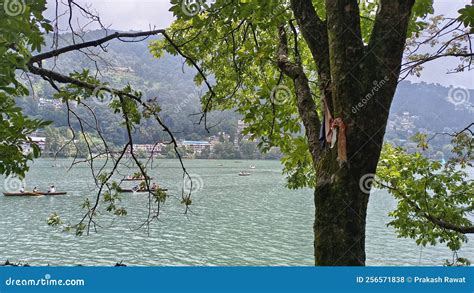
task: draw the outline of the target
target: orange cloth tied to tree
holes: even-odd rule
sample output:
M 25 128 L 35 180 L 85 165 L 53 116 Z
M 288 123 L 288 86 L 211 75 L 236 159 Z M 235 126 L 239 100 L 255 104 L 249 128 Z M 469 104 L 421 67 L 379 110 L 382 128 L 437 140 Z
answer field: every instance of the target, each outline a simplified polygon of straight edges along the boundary
M 338 158 L 337 156 L 338 161 L 342 162 L 346 162 L 347 160 L 346 137 L 346 127 L 342 119 L 340 118 L 335 118 L 331 126 L 331 130 L 335 130 L 337 128 L 339 131 L 335 133 L 334 134 L 335 137 L 337 134 L 337 140 Z
M 338 158 L 337 156 L 338 161 L 343 162 L 347 162 L 346 133 L 346 126 L 341 118 L 337 118 L 333 119 L 328 107 L 325 97 L 323 97 L 324 117 L 324 131 L 326 142 L 333 148 L 337 139 Z

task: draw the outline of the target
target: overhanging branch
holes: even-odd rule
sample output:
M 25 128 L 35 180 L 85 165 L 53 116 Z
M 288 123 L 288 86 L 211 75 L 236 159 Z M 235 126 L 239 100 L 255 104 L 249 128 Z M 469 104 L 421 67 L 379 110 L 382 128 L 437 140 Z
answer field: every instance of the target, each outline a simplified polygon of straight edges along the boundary
M 75 51 L 86 48 L 91 47 L 96 47 L 108 42 L 114 39 L 125 38 L 130 38 L 145 37 L 160 34 L 165 34 L 165 29 L 160 29 L 158 30 L 146 31 L 142 32 L 130 33 L 121 33 L 117 32 L 102 38 L 87 42 L 79 43 L 53 50 L 33 56 L 29 59 L 31 63 L 36 63 L 49 58 L 56 57 L 60 55 L 68 52 Z
M 289 60 L 288 53 L 288 42 L 286 32 L 283 25 L 279 27 L 279 45 L 277 53 L 277 63 L 282 72 L 291 78 L 294 82 L 297 105 L 298 111 L 305 127 L 309 145 L 309 149 L 313 159 L 315 162 L 319 156 L 321 149 L 319 142 L 319 130 L 321 126 L 321 123 L 316 110 L 316 105 L 312 97 L 308 79 L 300 62 L 294 63 Z
M 381 182 L 376 182 L 381 186 L 390 190 L 397 193 L 401 197 L 414 209 L 416 213 L 430 222 L 441 228 L 450 230 L 464 234 L 470 234 L 474 233 L 474 226 L 461 226 L 450 223 L 437 217 L 432 215 L 433 214 L 428 213 L 419 207 L 417 203 L 412 200 L 398 189 L 395 187 L 384 184 Z

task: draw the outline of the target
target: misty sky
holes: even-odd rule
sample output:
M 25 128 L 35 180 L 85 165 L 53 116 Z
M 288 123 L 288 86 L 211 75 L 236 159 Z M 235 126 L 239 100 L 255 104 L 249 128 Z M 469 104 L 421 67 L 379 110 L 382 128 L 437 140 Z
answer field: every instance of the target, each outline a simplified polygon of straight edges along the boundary
M 109 25 L 114 29 L 127 31 L 130 30 L 146 30 L 151 27 L 162 28 L 166 28 L 173 21 L 173 17 L 169 10 L 170 4 L 169 0 L 77 0 L 77 2 L 84 5 L 88 5 L 99 14 L 104 24 Z M 447 69 L 453 69 L 457 64 L 457 59 L 452 58 L 439 61 L 435 61 L 425 66 L 421 78 L 412 77 L 411 81 L 424 81 L 446 85 L 465 86 L 470 88 L 474 88 L 474 74 L 470 73 L 446 74 Z M 435 6 L 435 14 L 442 14 L 447 16 L 456 17 L 458 9 L 470 3 L 470 0 L 434 0 Z M 48 8 L 46 16 L 51 20 L 54 16 L 55 1 L 48 0 Z M 67 0 L 58 0 L 65 2 Z

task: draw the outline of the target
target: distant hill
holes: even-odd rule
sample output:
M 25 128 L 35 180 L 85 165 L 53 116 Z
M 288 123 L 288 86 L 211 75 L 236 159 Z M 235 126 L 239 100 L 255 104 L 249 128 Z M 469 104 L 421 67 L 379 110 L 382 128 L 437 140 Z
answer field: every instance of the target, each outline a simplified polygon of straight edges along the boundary
M 109 43 L 106 54 L 99 48 L 93 48 L 92 53 L 100 55 L 98 66 L 101 70 L 102 79 L 119 88 L 129 83 L 136 89 L 142 91 L 144 96 L 151 98 L 156 97 L 162 110 L 162 117 L 165 122 L 174 132 L 177 138 L 197 140 L 206 138 L 210 135 L 220 132 L 231 133 L 236 131 L 238 115 L 231 112 L 217 112 L 209 115 L 208 126 L 215 126 L 210 128 L 211 134 L 207 133 L 203 125 L 198 125 L 200 115 L 194 115 L 201 112 L 199 95 L 202 91 L 194 83 L 195 70 L 183 64 L 184 60 L 178 57 L 166 55 L 159 59 L 153 58 L 148 49 L 149 41 L 158 38 L 154 37 L 140 42 L 122 42 L 115 40 Z M 64 106 L 56 104 L 52 99 L 54 91 L 48 83 L 40 79 L 34 79 L 35 89 L 35 96 L 17 99 L 17 104 L 21 106 L 27 115 L 38 117 L 53 121 L 56 127 L 67 127 L 67 112 Z M 89 105 L 94 106 L 97 115 L 100 119 L 102 129 L 114 144 L 122 144 L 126 138 L 125 131 L 116 126 L 120 121 L 104 107 L 100 107 L 88 101 Z M 85 55 L 78 52 L 64 54 L 56 60 L 56 70 L 63 72 L 81 71 L 85 67 L 95 73 L 95 64 Z M 137 143 L 147 143 L 168 137 L 152 122 L 145 122 L 135 133 Z M 85 40 L 96 39 L 105 35 L 102 31 L 93 31 L 86 35 Z M 60 46 L 68 45 L 71 41 L 69 34 L 60 36 Z M 85 117 L 92 119 L 91 115 L 85 111 L 78 109 L 78 113 Z M 51 49 L 52 38 L 48 38 L 44 51 Z M 44 65 L 52 67 L 52 61 Z M 77 123 L 73 122 L 73 126 L 78 127 Z
M 214 113 L 210 116 L 209 125 L 218 125 L 211 129 L 211 134 L 207 133 L 202 125 L 196 125 L 200 115 L 191 115 L 200 112 L 199 91 L 193 81 L 195 70 L 183 64 L 184 60 L 179 57 L 166 55 L 159 59 L 154 58 L 149 52 L 147 43 L 157 37 L 139 42 L 128 42 L 112 41 L 107 47 L 107 53 L 101 53 L 103 59 L 98 66 L 107 69 L 102 71 L 103 78 L 113 85 L 124 85 L 128 83 L 142 91 L 146 97 L 157 97 L 162 110 L 163 119 L 175 133 L 178 138 L 194 140 L 204 139 L 210 135 L 223 131 L 232 135 L 236 134 L 239 115 L 230 111 Z M 390 111 L 389 124 L 386 133 L 386 140 L 399 144 L 409 143 L 410 136 L 419 131 L 433 133 L 451 130 L 458 130 L 474 121 L 474 90 L 467 91 L 469 101 L 456 106 L 448 98 L 451 89 L 440 85 L 421 83 L 416 84 L 405 81 L 400 83 Z M 54 93 L 50 86 L 43 80 L 35 79 L 35 97 L 21 98 L 17 102 L 24 110 L 26 114 L 54 121 L 55 127 L 67 127 L 65 106 L 53 102 L 51 98 Z M 100 118 L 101 126 L 113 143 L 121 144 L 126 140 L 124 130 L 117 130 L 118 118 L 104 108 L 96 107 L 96 113 Z M 80 53 L 76 52 L 66 54 L 57 60 L 57 69 L 66 72 L 88 68 L 94 71 L 95 65 L 88 57 Z M 135 133 L 137 143 L 149 143 L 165 137 L 152 122 L 145 122 Z M 97 39 L 105 34 L 101 31 L 95 31 L 87 34 L 86 39 Z M 446 137 L 436 140 L 438 150 L 450 141 Z M 61 35 L 60 46 L 70 43 L 70 35 Z M 80 115 L 93 119 L 86 111 L 79 110 Z M 49 38 L 46 50 L 50 48 L 52 39 Z M 94 48 L 93 53 L 100 53 L 101 49 Z M 77 122 L 72 125 L 78 127 Z
M 427 133 L 430 137 L 437 133 L 453 133 L 462 129 L 474 121 L 474 90 L 460 87 L 444 87 L 438 84 L 416 83 L 412 83 L 405 81 L 400 83 L 395 96 L 394 101 L 390 110 L 389 123 L 386 134 L 385 139 L 400 145 L 404 145 L 409 142 L 410 137 L 418 132 Z M 442 151 L 446 157 L 449 155 L 448 149 L 443 147 L 450 143 L 451 137 L 444 135 L 439 135 L 430 143 L 433 145 L 432 152 Z
M 397 90 L 391 110 L 391 115 L 399 115 L 408 112 L 413 115 L 420 117 L 416 124 L 420 128 L 425 128 L 434 131 L 443 131 L 444 128 L 455 129 L 474 121 L 474 90 L 453 87 L 449 88 L 436 84 L 419 83 L 401 82 Z M 450 89 L 452 94 L 458 93 L 466 97 L 458 100 L 450 101 Z

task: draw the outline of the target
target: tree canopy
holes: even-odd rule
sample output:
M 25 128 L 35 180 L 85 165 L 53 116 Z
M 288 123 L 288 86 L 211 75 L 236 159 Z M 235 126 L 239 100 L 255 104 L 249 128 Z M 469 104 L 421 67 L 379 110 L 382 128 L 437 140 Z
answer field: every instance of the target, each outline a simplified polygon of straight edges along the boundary
M 87 160 L 98 189 L 95 201 L 84 200 L 85 216 L 74 226 L 77 235 L 96 227 L 94 218 L 100 206 L 119 216 L 127 213 L 118 205 L 120 184 L 112 179 L 119 165 L 124 163 L 125 154 L 130 153 L 132 163 L 145 178 L 148 162 L 141 161 L 134 149 L 134 131 L 143 123 L 151 123 L 166 136 L 181 163 L 184 181 L 191 178 L 181 158 L 173 131 L 161 116 L 161 106 L 157 97 L 147 96 L 129 83 L 115 87 L 109 81 L 100 79 L 100 69 L 76 68 L 69 72 L 60 72 L 49 62 L 72 52 L 80 52 L 91 58 L 98 57 L 86 50 L 96 47 L 106 52 L 106 44 L 114 40 L 135 41 L 158 35 L 163 38 L 150 44 L 150 49 L 157 58 L 166 52 L 183 57 L 197 72 L 195 82 L 208 90 L 201 98 L 203 128 L 208 129 L 208 113 L 213 110 L 234 110 L 243 116 L 247 126 L 244 133 L 260 141 L 259 146 L 264 152 L 277 145 L 285 155 L 282 159 L 290 188 L 311 187 L 315 189 L 315 264 L 320 265 L 365 265 L 365 222 L 371 184 L 366 188 L 360 188 L 360 180 L 375 172 L 381 155 L 380 173 L 382 185 L 399 200 L 399 206 L 392 214 L 396 219 L 391 223 L 401 236 L 416 238 L 419 244 L 446 242 L 451 249 L 458 250 L 466 232 L 471 234 L 472 224 L 466 215 L 472 209 L 473 187 L 465 172 L 455 169 L 464 161 L 454 161 L 443 167 L 419 154 L 407 154 L 401 150 L 387 146 L 381 156 L 383 139 L 394 94 L 402 73 L 418 73 L 423 63 L 447 56 L 458 57 L 461 64 L 457 71 L 470 70 L 473 49 L 466 45 L 473 33 L 473 8 L 469 5 L 459 11 L 460 16 L 454 19 L 434 20 L 437 25 L 431 26 L 427 17 L 433 13 L 432 0 L 392 0 L 370 1 L 340 0 L 281 0 L 200 1 L 172 0 L 171 10 L 177 18 L 170 28 L 138 32 L 114 32 L 109 34 L 98 18 L 72 0 L 68 2 L 70 16 L 74 8 L 79 9 L 93 21 L 97 21 L 107 33 L 103 36 L 89 41 L 70 24 L 73 43 L 61 47 L 56 40 L 51 50 L 43 52 L 44 36 L 54 28 L 42 15 L 45 9 L 45 1 L 1 1 L 0 35 L 0 124 L 0 173 L 25 175 L 28 160 L 38 156 L 38 149 L 31 155 L 23 155 L 20 146 L 34 130 L 46 126 L 48 122 L 27 118 L 14 103 L 14 97 L 28 95 L 28 75 L 43 77 L 57 93 L 53 96 L 66 106 L 68 120 L 78 123 L 80 132 L 71 127 L 70 140 L 65 144 L 78 142 L 81 135 L 91 156 L 95 144 L 101 143 L 105 162 L 100 168 L 94 168 L 94 156 Z M 120 121 L 126 137 L 123 147 L 118 153 L 111 151 L 94 110 L 83 101 L 94 98 L 109 101 L 108 107 Z M 472 161 L 472 132 L 469 127 L 456 135 L 455 153 Z M 150 191 L 148 223 L 157 218 L 167 193 Z M 419 54 L 418 49 L 422 44 L 434 44 L 433 39 L 446 34 L 453 34 L 434 54 Z M 86 121 L 70 106 L 73 102 L 92 115 L 91 121 Z M 187 211 L 192 202 L 191 194 L 182 188 L 182 201 Z M 432 36 L 420 42 L 418 38 L 425 29 L 431 30 Z M 96 142 L 84 132 L 85 127 L 97 131 Z M 54 213 L 49 224 L 61 224 L 60 218 Z M 417 139 L 421 148 L 428 147 L 422 134 Z M 106 168 L 110 160 L 112 168 Z
M 46 126 L 48 122 L 28 118 L 24 116 L 20 108 L 15 105 L 15 97 L 27 95 L 28 91 L 25 79 L 21 80 L 17 74 L 17 70 L 27 71 L 27 63 L 33 51 L 40 51 L 44 42 L 44 33 L 52 30 L 51 26 L 42 14 L 45 9 L 46 0 L 35 1 L 31 0 L 24 4 L 5 1 L 0 2 L 1 7 L 6 8 L 0 10 L 0 118 L 0 173 L 8 175 L 13 174 L 24 175 L 28 168 L 27 162 L 39 156 L 39 148 L 33 144 L 33 154 L 24 155 L 20 147 L 22 143 L 29 141 L 28 135 L 37 129 Z

